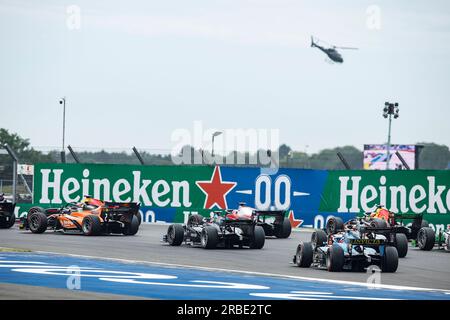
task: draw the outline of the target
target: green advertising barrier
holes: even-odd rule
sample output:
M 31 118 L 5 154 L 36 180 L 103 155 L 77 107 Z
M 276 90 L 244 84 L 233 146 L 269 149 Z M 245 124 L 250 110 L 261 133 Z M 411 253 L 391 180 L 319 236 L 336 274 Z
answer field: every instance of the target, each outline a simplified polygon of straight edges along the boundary
M 181 207 L 203 207 L 204 195 L 194 183 L 198 180 L 208 180 L 214 168 L 205 166 L 145 166 L 98 164 L 39 164 L 35 166 L 34 193 L 34 202 L 41 204 L 61 204 L 80 201 L 83 195 L 91 195 L 95 198 L 99 198 L 110 201 L 125 202 L 140 202 L 141 206 L 170 207 L 174 208 Z
M 369 211 L 375 204 L 382 204 L 395 213 L 410 213 L 423 214 L 425 219 L 436 226 L 445 229 L 450 222 L 450 171 L 423 170 L 399 171 L 364 171 L 329 171 L 326 184 L 322 194 L 322 200 L 319 208 L 320 212 L 355 212 L 361 215 Z
M 377 204 L 383 204 L 393 212 L 408 213 L 422 213 L 427 221 L 440 228 L 446 228 L 450 223 L 450 171 L 413 170 L 409 171 L 330 171 L 281 168 L 272 174 L 268 174 L 258 168 L 252 167 L 176 166 L 156 166 L 93 164 L 37 164 L 35 168 L 34 187 L 34 204 L 43 207 L 59 207 L 68 202 L 77 202 L 86 194 L 106 200 L 122 202 L 140 202 L 144 222 L 184 222 L 186 215 L 196 212 L 207 217 L 212 210 L 228 208 L 236 208 L 239 202 L 244 201 L 249 205 L 260 208 L 257 204 L 268 204 L 272 208 L 292 211 L 291 221 L 302 227 L 321 227 L 331 215 L 339 216 L 346 220 L 369 211 Z M 19 204 L 15 214 L 23 215 L 32 205 Z

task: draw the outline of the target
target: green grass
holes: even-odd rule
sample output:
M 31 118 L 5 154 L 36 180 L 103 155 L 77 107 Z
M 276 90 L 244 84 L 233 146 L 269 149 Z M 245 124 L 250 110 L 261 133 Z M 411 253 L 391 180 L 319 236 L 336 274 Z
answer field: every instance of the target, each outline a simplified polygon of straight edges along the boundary
M 32 252 L 31 250 L 25 249 L 10 248 L 0 247 L 0 252 Z

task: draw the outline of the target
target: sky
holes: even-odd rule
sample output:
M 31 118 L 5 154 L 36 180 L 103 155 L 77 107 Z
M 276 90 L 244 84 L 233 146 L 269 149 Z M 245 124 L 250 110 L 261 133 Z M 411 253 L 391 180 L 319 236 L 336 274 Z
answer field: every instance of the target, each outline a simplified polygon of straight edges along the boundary
M 233 129 L 279 130 L 279 142 L 309 153 L 338 146 L 353 145 L 361 149 L 365 143 L 386 143 L 388 121 L 381 116 L 385 101 L 399 102 L 400 117 L 392 122 L 392 143 L 433 142 L 450 146 L 450 93 L 448 80 L 450 75 L 450 1 L 380 1 L 351 0 L 347 1 L 253 0 L 209 0 L 51 1 L 0 0 L 0 127 L 30 139 L 31 145 L 39 149 L 61 148 L 63 108 L 59 103 L 60 97 L 66 96 L 66 143 L 80 149 L 136 147 L 156 152 L 174 148 L 173 133 L 182 128 L 192 133 L 196 120 L 211 131 Z M 331 64 L 318 49 L 309 47 L 311 34 L 331 45 L 358 47 L 358 50 L 339 50 L 345 60 L 343 64 Z

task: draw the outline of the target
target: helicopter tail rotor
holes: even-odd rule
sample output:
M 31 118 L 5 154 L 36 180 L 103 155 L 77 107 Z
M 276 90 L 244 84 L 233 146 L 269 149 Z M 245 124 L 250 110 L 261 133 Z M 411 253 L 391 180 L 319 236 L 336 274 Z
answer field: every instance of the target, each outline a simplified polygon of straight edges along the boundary
M 314 47 L 315 45 L 313 38 L 313 36 L 311 36 L 311 47 Z

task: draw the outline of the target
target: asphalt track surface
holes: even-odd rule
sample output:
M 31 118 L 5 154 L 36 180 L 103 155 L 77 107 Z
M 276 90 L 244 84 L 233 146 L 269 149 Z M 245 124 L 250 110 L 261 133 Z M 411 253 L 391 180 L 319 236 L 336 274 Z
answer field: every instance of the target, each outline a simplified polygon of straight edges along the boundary
M 308 241 L 311 235 L 309 231 L 293 232 L 290 238 L 286 239 L 267 238 L 263 249 L 259 250 L 244 249 L 225 249 L 209 250 L 183 245 L 179 247 L 171 247 L 161 242 L 162 235 L 167 231 L 167 225 L 141 225 L 138 234 L 132 237 L 114 236 L 87 237 L 79 235 L 70 235 L 57 232 L 49 232 L 39 235 L 35 235 L 28 231 L 22 231 L 15 227 L 5 230 L 0 230 L 0 246 L 5 247 L 30 250 L 37 252 L 47 252 L 105 258 L 109 258 L 186 266 L 191 266 L 232 270 L 254 273 L 267 273 L 279 275 L 347 281 L 366 283 L 369 274 L 349 272 L 330 273 L 324 270 L 299 268 L 293 265 L 291 261 L 299 240 Z M 407 258 L 400 259 L 398 271 L 392 274 L 381 273 L 381 284 L 390 285 L 450 290 L 450 253 L 439 250 L 424 252 L 410 246 Z

